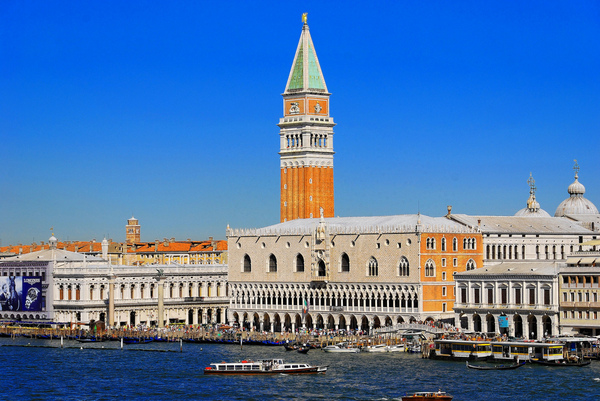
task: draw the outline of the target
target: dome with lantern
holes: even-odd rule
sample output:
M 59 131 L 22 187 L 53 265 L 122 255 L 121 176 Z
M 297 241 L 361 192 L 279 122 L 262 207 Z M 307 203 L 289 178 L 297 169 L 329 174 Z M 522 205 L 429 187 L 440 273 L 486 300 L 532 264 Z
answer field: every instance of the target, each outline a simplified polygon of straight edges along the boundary
M 568 188 L 569 198 L 566 199 L 558 206 L 554 215 L 556 217 L 561 217 L 569 215 L 596 214 L 599 214 L 598 210 L 592 202 L 584 197 L 585 191 L 585 187 L 578 180 L 579 167 L 576 160 L 574 168 L 575 172 L 575 180 Z
M 530 176 L 527 182 L 530 187 L 530 193 L 529 197 L 527 201 L 527 206 L 516 213 L 515 212 L 515 216 L 528 217 L 552 217 L 545 210 L 541 209 L 540 205 L 537 201 L 535 195 L 536 188 L 535 185 L 535 181 L 530 172 Z

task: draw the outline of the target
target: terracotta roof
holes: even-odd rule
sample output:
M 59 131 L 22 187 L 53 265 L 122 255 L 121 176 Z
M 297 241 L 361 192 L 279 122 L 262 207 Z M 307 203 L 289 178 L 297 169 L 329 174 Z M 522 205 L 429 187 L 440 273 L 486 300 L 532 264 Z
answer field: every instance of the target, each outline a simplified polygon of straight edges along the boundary
M 155 242 L 151 242 L 135 243 L 135 251 L 131 245 L 127 247 L 127 253 L 153 253 L 157 252 L 166 253 L 180 252 L 178 253 L 196 252 L 227 251 L 227 240 L 206 240 L 204 241 L 160 241 L 155 248 Z M 102 253 L 102 242 L 94 241 L 69 241 L 67 242 L 57 242 L 58 249 L 81 253 Z M 42 244 L 14 245 L 0 247 L 0 254 L 12 254 L 19 255 L 49 249 L 49 243 Z M 118 252 L 123 244 L 116 242 L 109 243 L 109 252 Z M 213 247 L 213 242 L 215 245 L 216 250 Z
M 127 253 L 172 253 L 177 252 L 181 253 L 196 252 L 225 251 L 227 250 L 227 241 L 223 240 L 207 241 L 165 241 L 141 243 L 136 243 L 135 247 L 128 247 Z M 214 242 L 215 247 L 212 246 Z

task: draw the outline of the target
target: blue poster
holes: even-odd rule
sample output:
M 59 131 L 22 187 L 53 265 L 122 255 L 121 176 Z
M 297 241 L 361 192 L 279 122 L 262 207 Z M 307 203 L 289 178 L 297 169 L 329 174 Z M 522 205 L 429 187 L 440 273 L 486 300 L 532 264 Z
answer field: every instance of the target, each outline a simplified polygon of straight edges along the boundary
M 3 311 L 42 311 L 42 306 L 41 302 L 42 294 L 42 278 L 38 276 L 2 276 L 0 279 L 0 309 Z
M 23 287 L 22 297 L 23 311 L 42 311 L 42 277 L 35 276 L 33 277 L 22 277 L 22 289 Z
M 502 328 L 508 328 L 509 326 L 508 317 L 506 316 L 500 316 L 498 317 L 499 327 Z

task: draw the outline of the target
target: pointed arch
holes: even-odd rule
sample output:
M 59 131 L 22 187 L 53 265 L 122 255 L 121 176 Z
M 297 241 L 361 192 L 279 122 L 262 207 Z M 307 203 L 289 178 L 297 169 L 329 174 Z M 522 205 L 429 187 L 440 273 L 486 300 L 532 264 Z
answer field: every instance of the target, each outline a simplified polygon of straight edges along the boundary
M 367 275 L 370 276 L 378 276 L 378 263 L 375 257 L 371 256 L 371 257 L 368 262 L 368 268 Z
M 350 270 L 350 261 L 348 256 L 346 253 L 342 253 L 341 258 L 341 272 L 349 272 Z
M 425 264 L 425 277 L 435 277 L 435 264 L 433 260 L 432 259 L 428 259 Z
M 402 257 L 399 264 L 398 271 L 398 275 L 401 276 L 409 276 L 409 264 L 408 259 L 404 256 L 402 256 Z
M 243 272 L 251 272 L 251 259 L 248 254 L 245 254 L 243 260 Z
M 272 272 L 277 272 L 277 260 L 274 254 L 272 254 L 269 257 L 269 259 L 268 272 L 274 273 Z
M 304 272 L 304 260 L 303 256 L 299 253 L 296 257 L 296 272 Z

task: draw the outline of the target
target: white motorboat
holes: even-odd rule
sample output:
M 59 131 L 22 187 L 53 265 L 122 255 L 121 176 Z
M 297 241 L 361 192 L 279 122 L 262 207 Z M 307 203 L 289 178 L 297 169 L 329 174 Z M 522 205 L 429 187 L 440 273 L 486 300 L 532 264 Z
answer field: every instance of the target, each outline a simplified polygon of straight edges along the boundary
M 404 352 L 405 350 L 405 345 L 403 344 L 394 344 L 396 345 L 391 345 L 387 346 L 387 352 Z
M 361 349 L 356 346 L 346 343 L 340 343 L 333 345 L 329 345 L 323 348 L 322 349 L 323 352 L 336 353 L 356 353 L 361 352 Z
M 378 345 L 367 346 L 363 348 L 363 351 L 368 352 L 404 352 L 406 347 L 402 344 L 397 345 L 397 344 L 392 345 L 380 344 L 376 344 Z
M 379 344 L 375 345 L 371 345 L 364 347 L 363 346 L 363 351 L 367 352 L 371 352 L 375 353 L 380 352 L 388 352 L 388 346 L 385 344 Z

